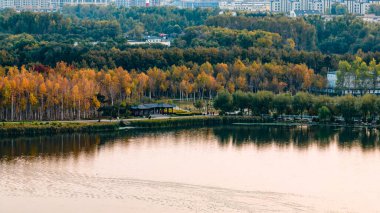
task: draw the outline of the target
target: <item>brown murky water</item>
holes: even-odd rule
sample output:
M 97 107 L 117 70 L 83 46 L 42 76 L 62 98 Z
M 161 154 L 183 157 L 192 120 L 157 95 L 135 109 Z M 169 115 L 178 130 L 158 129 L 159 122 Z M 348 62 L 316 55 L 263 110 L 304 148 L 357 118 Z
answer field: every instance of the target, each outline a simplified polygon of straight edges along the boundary
M 268 127 L 218 127 L 160 131 L 135 131 L 113 134 L 81 134 L 46 136 L 26 138 L 0 138 L 0 212 L 206 212 L 380 212 L 380 151 L 379 132 L 374 130 L 357 129 Z

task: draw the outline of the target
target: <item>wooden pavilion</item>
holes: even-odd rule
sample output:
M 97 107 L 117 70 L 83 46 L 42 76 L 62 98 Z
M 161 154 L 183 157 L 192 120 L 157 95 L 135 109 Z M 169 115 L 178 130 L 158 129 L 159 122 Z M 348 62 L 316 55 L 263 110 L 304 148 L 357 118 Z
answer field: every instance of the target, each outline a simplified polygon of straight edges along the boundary
M 150 104 L 141 104 L 136 106 L 132 106 L 131 109 L 133 117 L 134 116 L 147 116 L 153 114 L 172 114 L 173 112 L 174 107 L 176 107 L 176 105 L 171 104 L 157 103 L 154 103 Z

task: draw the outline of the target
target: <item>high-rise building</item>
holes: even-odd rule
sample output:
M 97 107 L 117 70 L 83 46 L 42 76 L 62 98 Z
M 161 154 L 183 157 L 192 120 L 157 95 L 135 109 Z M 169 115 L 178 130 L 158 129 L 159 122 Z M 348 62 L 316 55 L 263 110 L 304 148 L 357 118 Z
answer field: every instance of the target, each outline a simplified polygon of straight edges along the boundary
M 197 8 L 219 8 L 219 1 L 217 0 L 176 0 L 170 5 L 175 6 L 181 8 L 188 8 L 192 9 Z
M 280 0 L 271 0 L 270 7 L 271 7 L 270 11 L 273 12 L 282 12 L 280 11 L 281 7 L 281 3 Z
M 269 11 L 270 9 L 270 2 L 266 0 L 237 0 L 235 1 L 220 1 L 219 4 L 220 9 L 224 10 L 237 11 L 248 11 L 252 12 L 263 11 Z
M 162 0 L 115 0 L 115 4 L 116 6 L 125 7 L 145 7 L 156 6 L 160 6 L 164 5 L 164 1 Z
M 129 0 L 115 0 L 115 4 L 120 7 L 130 7 L 131 5 L 130 6 L 131 1 Z
M 0 3 L 0 9 L 3 8 L 1 9 L 8 8 L 13 8 L 15 7 L 14 0 L 1 0 Z
M 0 9 L 7 8 L 13 8 L 19 11 L 25 10 L 36 11 L 56 11 L 60 9 L 65 5 L 91 4 L 102 5 L 106 5 L 110 4 L 115 1 L 113 0 L 0 0 Z
M 369 2 L 360 0 L 345 0 L 343 4 L 346 5 L 348 12 L 354 14 L 362 14 L 362 15 L 366 14 L 369 8 Z
M 286 0 L 280 0 L 280 12 L 288 12 L 290 9 L 290 1 Z
M 380 4 L 378 0 L 271 0 L 271 12 L 279 12 L 288 13 L 291 11 L 295 11 L 300 10 L 304 11 L 308 10 L 313 11 L 318 11 L 322 14 L 329 14 L 331 11 L 331 7 L 333 3 L 337 3 L 345 5 L 347 8 L 349 13 L 355 14 L 359 14 L 363 15 L 367 13 L 370 4 L 376 3 Z
M 322 0 L 322 13 L 325 14 L 329 14 L 331 11 L 332 0 Z
M 129 2 L 129 6 L 138 7 L 145 7 L 146 5 L 146 0 L 130 0 Z
M 40 11 L 48 11 L 50 7 L 50 1 L 52 0 L 13 0 L 13 8 L 17 10 L 23 10 Z
M 53 1 L 58 1 L 62 3 L 63 4 L 71 4 L 75 5 L 82 4 L 91 4 L 106 5 L 111 3 L 115 1 L 113 0 L 55 0 Z

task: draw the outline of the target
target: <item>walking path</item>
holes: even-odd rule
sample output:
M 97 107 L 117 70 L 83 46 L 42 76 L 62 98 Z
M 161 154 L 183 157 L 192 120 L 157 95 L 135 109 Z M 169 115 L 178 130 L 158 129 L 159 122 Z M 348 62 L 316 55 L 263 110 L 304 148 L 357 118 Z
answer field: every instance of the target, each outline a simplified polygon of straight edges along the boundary
M 178 119 L 185 118 L 204 117 L 210 117 L 214 115 L 202 115 L 184 116 L 174 116 L 156 115 L 151 115 L 153 116 L 149 119 Z M 140 120 L 147 120 L 150 118 L 131 118 L 129 119 L 111 119 L 113 120 L 107 119 L 101 119 L 100 122 L 113 122 L 113 123 L 122 121 L 124 122 Z M 94 120 L 79 120 L 61 121 L 48 121 L 51 122 L 74 122 L 87 123 L 98 122 L 100 121 L 96 119 Z

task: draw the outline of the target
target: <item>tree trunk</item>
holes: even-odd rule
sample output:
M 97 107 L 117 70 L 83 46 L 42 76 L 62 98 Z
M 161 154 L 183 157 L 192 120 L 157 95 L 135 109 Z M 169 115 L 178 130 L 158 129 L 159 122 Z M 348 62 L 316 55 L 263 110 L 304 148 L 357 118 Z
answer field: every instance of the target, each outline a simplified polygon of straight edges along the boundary
M 13 118 L 14 110 L 14 97 L 12 94 L 11 101 L 11 119 L 9 120 L 13 121 L 13 120 L 14 116 Z

